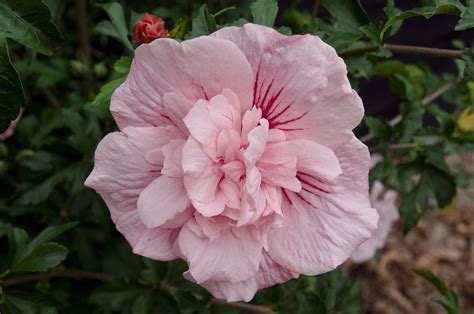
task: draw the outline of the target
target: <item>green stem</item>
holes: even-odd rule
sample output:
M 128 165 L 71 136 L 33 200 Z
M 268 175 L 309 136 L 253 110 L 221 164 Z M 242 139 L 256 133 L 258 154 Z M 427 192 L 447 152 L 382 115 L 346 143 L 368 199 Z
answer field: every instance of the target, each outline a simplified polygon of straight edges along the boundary
M 443 49 L 427 47 L 414 46 L 404 45 L 400 45 L 386 44 L 382 47 L 396 54 L 405 54 L 427 56 L 433 57 L 450 58 L 460 58 L 464 52 L 461 50 Z M 365 53 L 377 51 L 379 47 L 370 45 L 366 46 L 360 47 L 344 50 L 338 53 L 341 57 L 355 56 L 360 55 Z
M 0 280 L 5 277 L 10 273 L 10 270 L 8 270 L 4 271 L 4 272 L 0 274 Z
M 231 6 L 226 8 L 225 8 L 219 11 L 214 14 L 213 15 L 214 18 L 216 18 L 221 15 L 227 12 L 228 11 L 236 9 L 236 7 L 235 6 Z

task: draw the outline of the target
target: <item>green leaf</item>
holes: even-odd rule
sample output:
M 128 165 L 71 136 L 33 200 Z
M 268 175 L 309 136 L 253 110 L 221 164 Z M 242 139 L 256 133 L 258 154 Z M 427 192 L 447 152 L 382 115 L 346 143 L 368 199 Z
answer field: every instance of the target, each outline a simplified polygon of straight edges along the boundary
M 100 306 L 105 309 L 110 309 L 116 311 L 122 310 L 127 307 L 130 307 L 133 302 L 137 300 L 140 296 L 146 292 L 145 287 L 134 286 L 130 286 L 123 284 L 119 286 L 111 286 L 107 285 L 95 290 L 91 295 L 88 302 L 94 303 Z M 137 305 L 138 309 L 141 305 Z
M 199 9 L 197 15 L 192 22 L 192 31 L 191 33 L 192 37 L 196 37 L 209 34 L 217 30 L 217 26 L 213 15 L 209 13 L 207 6 L 204 3 Z
M 20 112 L 20 108 L 24 103 L 25 101 L 22 84 L 19 76 L 11 62 L 8 51 L 6 39 L 0 35 L 0 113 L 0 133 L 7 129 L 12 121 L 16 119 Z
M 435 161 L 435 157 L 428 157 L 423 163 L 421 177 L 419 182 L 412 191 L 404 195 L 403 194 L 400 210 L 404 215 L 404 233 L 406 234 L 410 229 L 416 225 L 424 213 L 429 209 L 428 205 L 430 196 L 433 196 L 436 200 L 439 207 L 442 208 L 450 203 L 456 192 L 454 180 L 450 174 L 439 169 L 440 167 L 439 161 Z M 436 167 L 432 165 L 436 163 Z
M 385 41 L 387 36 L 387 31 L 393 27 L 396 23 L 402 20 L 413 17 L 422 16 L 428 19 L 437 14 L 444 14 L 461 15 L 462 12 L 464 12 L 465 8 L 459 1 L 455 0 L 434 0 L 430 1 L 425 1 L 425 6 L 416 8 L 409 10 L 401 12 L 390 17 L 383 27 L 380 33 L 380 37 L 381 41 Z
M 385 143 L 390 139 L 391 133 L 391 128 L 389 124 L 384 120 L 379 118 L 368 116 L 367 115 L 364 119 L 365 123 L 369 129 L 370 133 L 374 135 L 377 139 L 378 138 L 381 143 Z
M 461 58 L 464 62 L 465 64 L 464 68 L 463 75 L 465 81 L 474 81 L 474 53 L 473 51 L 469 49 L 465 49 Z
M 101 87 L 100 91 L 97 95 L 92 102 L 92 106 L 100 108 L 101 111 L 108 111 L 109 107 L 110 100 L 113 93 L 124 81 L 125 81 L 126 77 L 125 75 L 118 78 L 107 83 Z
M 355 32 L 359 32 L 358 28 L 370 24 L 370 20 L 366 12 L 362 6 L 359 0 L 321 0 L 321 3 L 329 12 L 336 20 L 336 27 L 342 30 L 345 30 L 352 33 Z
M 6 223 L 0 222 L 0 237 L 4 236 L 4 235 L 8 234 L 8 232 L 12 229 L 11 225 Z
M 187 31 L 188 23 L 188 22 L 187 18 L 181 17 L 183 18 L 178 19 L 171 30 L 169 32 L 169 36 L 178 40 L 182 40 L 185 36 Z
M 455 27 L 455 30 L 459 31 L 474 27 L 474 0 L 466 0 L 468 7 L 462 12 L 460 16 L 460 20 L 458 22 Z
M 395 4 L 394 0 L 388 0 L 387 3 L 386 8 L 385 6 L 384 11 L 388 19 L 389 19 L 403 12 L 399 9 L 395 7 Z M 390 35 L 393 35 L 397 33 L 401 27 L 402 26 L 403 20 L 399 20 L 391 25 L 391 28 Z
M 124 14 L 122 6 L 116 2 L 110 2 L 112 3 L 98 4 L 96 5 L 100 7 L 106 11 L 111 21 L 102 21 L 95 26 L 94 30 L 99 33 L 108 36 L 115 38 L 120 41 L 123 45 L 131 51 L 134 51 L 133 46 L 128 37 L 129 33 L 127 26 L 126 26 Z
M 3 304 L 0 304 L 0 313 L 11 314 L 57 314 L 58 310 L 54 307 L 46 302 L 42 296 L 37 293 L 25 292 L 19 292 L 15 291 L 13 292 L 9 292 L 5 294 L 5 299 Z
M 67 249 L 60 245 L 49 241 L 77 225 L 77 223 L 68 223 L 60 225 L 47 227 L 30 242 L 27 244 L 28 238 L 24 230 L 15 228 L 11 230 L 8 236 L 10 245 L 9 257 L 11 260 L 10 272 L 26 272 L 45 271 L 50 268 L 55 266 L 65 259 L 67 254 Z
M 52 55 L 54 51 L 63 41 L 61 33 L 52 21 L 49 9 L 41 0 L 2 0 L 0 3 L 0 37 L 10 38 L 27 47 L 46 55 Z
M 418 66 L 409 64 L 405 64 L 397 60 L 386 61 L 378 63 L 374 68 L 374 74 L 383 76 L 388 78 L 390 83 L 390 87 L 393 92 L 405 99 L 411 101 L 420 101 L 423 94 L 423 87 L 422 83 L 425 76 L 424 71 Z
M 128 74 L 129 71 L 132 63 L 132 59 L 131 57 L 123 56 L 118 60 L 116 61 L 114 65 L 114 69 L 117 73 L 122 74 Z
M 278 4 L 276 0 L 257 0 L 251 4 L 250 7 L 254 23 L 270 27 L 273 27 L 278 11 Z
M 45 229 L 34 238 L 29 244 L 27 248 L 27 251 L 31 249 L 33 249 L 37 246 L 44 244 L 60 235 L 65 232 L 73 228 L 79 224 L 76 222 L 68 222 L 70 223 L 66 223 L 54 226 L 50 226 Z
M 297 300 L 298 308 L 296 312 L 298 314 L 306 314 L 313 313 L 324 314 L 328 312 L 325 303 L 318 295 L 307 293 L 299 293 L 297 296 Z
M 435 286 L 437 290 L 442 294 L 432 299 L 432 300 L 442 305 L 446 310 L 450 314 L 462 314 L 461 310 L 459 306 L 457 294 L 453 291 L 449 289 L 443 281 L 439 278 L 435 276 L 432 272 L 418 269 L 412 270 L 418 275 L 428 281 Z
M 67 248 L 63 246 L 53 242 L 46 243 L 36 246 L 34 250 L 26 257 L 12 266 L 10 270 L 11 273 L 26 272 L 44 272 L 51 268 L 56 266 L 63 261 L 66 257 L 68 252 Z

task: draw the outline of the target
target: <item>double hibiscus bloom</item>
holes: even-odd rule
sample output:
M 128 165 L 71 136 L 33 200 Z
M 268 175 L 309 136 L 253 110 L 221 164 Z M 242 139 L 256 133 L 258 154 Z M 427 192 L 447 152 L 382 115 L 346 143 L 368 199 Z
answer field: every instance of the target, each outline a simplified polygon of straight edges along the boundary
M 329 45 L 312 35 L 283 36 L 271 28 L 250 24 L 241 27 L 227 27 L 213 34 L 182 42 L 163 38 L 137 48 L 128 79 L 112 94 L 111 111 L 120 131 L 107 135 L 97 147 L 94 170 L 85 183 L 104 197 L 116 227 L 127 239 L 137 254 L 162 261 L 180 258 L 188 263 L 189 269 L 183 276 L 207 289 L 216 297 L 230 301 L 251 300 L 257 290 L 295 278 L 300 274 L 316 275 L 333 269 L 346 260 L 357 247 L 369 237 L 377 225 L 378 215 L 369 202 L 368 191 L 369 152 L 351 131 L 363 117 L 362 102 L 348 81 L 344 62 Z

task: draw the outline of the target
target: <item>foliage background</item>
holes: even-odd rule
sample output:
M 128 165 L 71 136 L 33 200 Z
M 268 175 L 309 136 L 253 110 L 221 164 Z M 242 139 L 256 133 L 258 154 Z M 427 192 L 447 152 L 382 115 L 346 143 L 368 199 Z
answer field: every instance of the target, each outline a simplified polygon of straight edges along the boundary
M 79 0 L 0 0 L 0 128 L 4 129 L 17 117 L 21 106 L 24 110 L 14 136 L 0 143 L 0 313 L 212 313 L 270 312 L 323 313 L 329 312 L 356 313 L 361 311 L 358 286 L 350 274 L 338 270 L 316 277 L 303 277 L 259 292 L 251 304 L 226 304 L 213 298 L 200 287 L 184 280 L 181 275 L 187 266 L 180 261 L 161 263 L 134 255 L 126 242 L 114 228 L 105 205 L 95 192 L 84 187 L 83 182 L 91 170 L 95 147 L 103 135 L 116 129 L 108 109 L 110 95 L 126 76 L 135 45 L 130 36 L 134 24 L 144 11 L 164 17 L 171 36 L 179 40 L 206 34 L 226 25 L 241 25 L 247 21 L 272 26 L 278 11 L 275 27 L 284 34 L 307 33 L 318 35 L 331 44 L 346 61 L 354 89 L 382 76 L 400 101 L 400 115 L 391 121 L 375 116 L 367 116 L 359 132 L 369 129 L 369 135 L 362 136 L 373 152 L 381 152 L 386 159 L 371 172 L 371 180 L 378 179 L 400 192 L 400 210 L 404 217 L 404 232 L 408 233 L 426 212 L 451 205 L 456 189 L 468 181 L 465 170 L 453 174 L 444 160 L 447 155 L 457 155 L 473 150 L 474 134 L 469 110 L 474 110 L 473 54 L 462 40 L 453 41 L 450 51 L 422 51 L 387 45 L 406 19 L 448 14 L 458 17 L 454 32 L 474 27 L 474 1 L 440 0 L 420 1 L 402 12 L 393 0 L 387 1 L 384 11 L 386 16 L 380 23 L 371 21 L 360 2 L 351 0 L 315 0 L 311 10 L 305 10 L 299 0 L 278 9 L 277 2 L 269 0 L 245 1 L 206 1 L 206 5 L 194 0 L 158 1 L 153 0 L 108 2 Z M 392 58 L 399 53 L 413 53 L 451 59 L 458 70 L 454 73 L 434 73 L 426 63 L 406 64 Z M 441 295 L 435 300 L 451 313 L 461 313 L 456 294 L 429 272 L 419 270 L 419 274 L 435 284 Z M 461 111 L 468 117 L 461 121 Z

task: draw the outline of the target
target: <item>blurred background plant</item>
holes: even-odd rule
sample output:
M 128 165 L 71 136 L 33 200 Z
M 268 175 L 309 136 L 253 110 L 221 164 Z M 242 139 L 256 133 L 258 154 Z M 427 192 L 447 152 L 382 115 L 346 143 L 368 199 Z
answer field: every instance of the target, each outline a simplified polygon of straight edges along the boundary
M 345 59 L 354 89 L 367 89 L 383 77 L 398 105 L 396 115 L 388 118 L 379 110 L 377 115 L 368 115 L 357 131 L 373 152 L 381 153 L 384 158 L 371 172 L 370 181 L 380 180 L 389 188 L 398 191 L 405 235 L 415 227 L 420 219 L 438 209 L 450 210 L 457 190 L 470 183 L 466 171 L 449 168 L 446 156 L 462 156 L 474 150 L 474 64 L 471 43 L 460 39 L 474 26 L 474 0 L 423 0 L 401 9 L 393 0 L 382 1 L 385 16 L 374 22 L 363 7 L 374 1 L 337 0 L 295 1 L 288 3 L 265 0 L 250 1 L 210 0 L 204 3 L 192 0 L 164 1 L 151 0 L 110 2 L 78 0 L 0 0 L 0 130 L 2 134 L 0 144 L 0 313 L 7 313 L 290 313 L 358 313 L 369 307 L 360 301 L 357 281 L 348 266 L 317 277 L 304 277 L 261 291 L 250 304 L 237 303 L 229 304 L 212 298 L 206 291 L 182 278 L 186 265 L 179 261 L 161 263 L 134 255 L 126 242 L 114 228 L 104 203 L 93 191 L 83 187 L 84 180 L 91 170 L 95 147 L 103 135 L 116 129 L 108 109 L 111 93 L 125 80 L 137 43 L 132 38 L 134 27 L 144 13 L 155 14 L 164 20 L 168 36 L 180 41 L 208 34 L 222 27 L 250 22 L 274 27 L 286 35 L 308 33 L 320 36 Z M 407 19 L 431 19 L 440 15 L 449 15 L 456 20 L 450 32 L 456 39 L 448 49 L 390 44 Z M 442 295 L 434 299 L 450 313 L 458 313 L 472 305 L 459 302 L 455 293 L 430 272 L 416 270 L 417 274 L 432 282 Z M 447 57 L 455 70 L 442 73 L 433 70 L 432 61 Z M 405 54 L 421 56 L 416 63 L 407 63 L 397 57 Z M 373 103 L 366 102 L 368 112 L 375 112 Z M 472 155 L 463 165 L 473 164 Z M 438 25 L 432 24 L 432 31 L 436 33 Z

